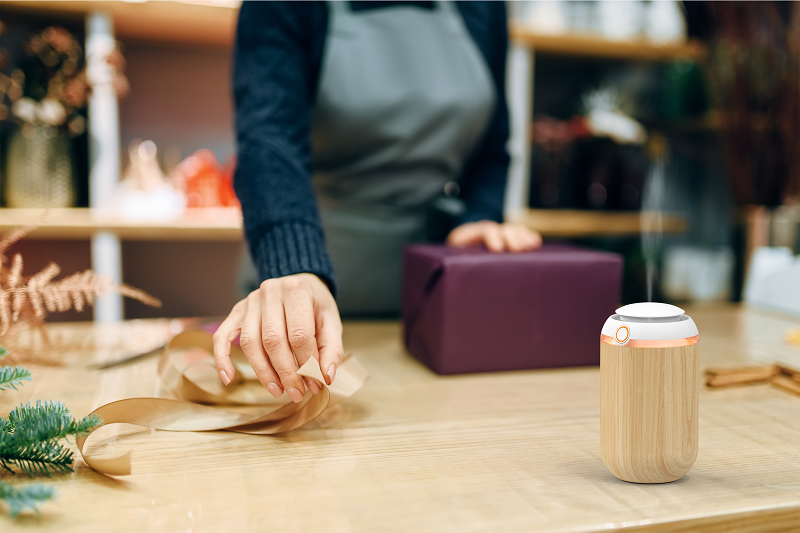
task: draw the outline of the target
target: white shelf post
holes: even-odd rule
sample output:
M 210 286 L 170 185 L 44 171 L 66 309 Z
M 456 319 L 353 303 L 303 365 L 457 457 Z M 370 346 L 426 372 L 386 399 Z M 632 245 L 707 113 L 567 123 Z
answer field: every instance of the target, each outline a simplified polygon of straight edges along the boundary
M 510 47 L 507 63 L 507 96 L 510 124 L 510 136 L 507 147 L 511 159 L 506 189 L 504 210 L 506 221 L 517 221 L 528 205 L 530 178 L 530 126 L 532 121 L 533 101 L 534 50 L 515 44 Z
M 89 180 L 90 208 L 110 208 L 114 189 L 119 180 L 120 160 L 119 117 L 117 99 L 112 85 L 114 74 L 112 66 L 106 60 L 115 47 L 113 21 L 110 15 L 104 12 L 93 12 L 86 17 L 86 52 L 87 76 L 92 86 L 92 92 L 89 101 L 88 125 L 90 170 Z M 121 283 L 122 276 L 120 240 L 116 234 L 109 232 L 96 232 L 91 239 L 92 267 L 96 272 L 109 278 L 115 283 Z M 110 293 L 96 300 L 94 311 L 95 320 L 101 322 L 120 321 L 123 317 L 122 297 L 116 293 Z

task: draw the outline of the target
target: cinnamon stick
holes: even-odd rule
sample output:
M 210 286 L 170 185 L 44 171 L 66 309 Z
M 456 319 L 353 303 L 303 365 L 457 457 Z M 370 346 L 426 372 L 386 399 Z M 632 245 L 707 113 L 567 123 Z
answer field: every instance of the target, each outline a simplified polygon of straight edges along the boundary
M 800 395 L 800 382 L 796 381 L 790 377 L 780 376 L 773 379 L 771 383 L 774 386 L 781 389 L 795 394 Z
M 757 366 L 731 367 L 719 368 L 709 368 L 705 370 L 706 375 L 722 375 L 746 373 L 757 371 L 775 370 L 777 368 L 781 368 L 774 365 L 759 365 Z
M 706 385 L 709 387 L 719 387 L 761 382 L 769 380 L 779 374 L 779 370 L 777 366 L 773 365 L 765 366 L 743 367 L 731 368 L 711 368 L 706 370 Z
M 778 365 L 778 369 L 779 369 L 781 373 L 793 379 L 800 381 L 800 371 L 782 365 Z
M 758 383 L 769 381 L 774 387 L 800 396 L 800 370 L 777 364 L 775 365 L 722 368 L 710 368 L 705 371 L 706 377 L 706 385 L 711 388 Z

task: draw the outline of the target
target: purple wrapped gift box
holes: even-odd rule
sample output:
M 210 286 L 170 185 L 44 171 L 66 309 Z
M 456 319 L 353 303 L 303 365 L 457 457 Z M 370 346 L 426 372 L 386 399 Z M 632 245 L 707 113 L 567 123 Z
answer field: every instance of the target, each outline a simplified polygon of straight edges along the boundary
M 439 245 L 412 245 L 404 253 L 402 298 L 405 345 L 410 352 L 437 373 L 446 374 L 591 365 L 599 364 L 599 335 L 604 322 L 619 305 L 623 261 L 620 255 L 559 244 L 547 244 L 533 252 L 493 254 L 482 248 L 455 248 Z

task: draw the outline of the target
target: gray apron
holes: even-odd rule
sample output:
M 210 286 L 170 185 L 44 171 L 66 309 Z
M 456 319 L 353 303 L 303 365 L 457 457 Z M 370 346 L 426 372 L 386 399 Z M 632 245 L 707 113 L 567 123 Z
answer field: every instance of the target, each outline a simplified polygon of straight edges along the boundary
M 314 178 L 327 245 L 333 263 L 339 291 L 337 301 L 342 315 L 393 314 L 399 310 L 402 250 L 407 243 L 423 240 L 426 232 L 426 208 L 447 182 L 458 178 L 464 163 L 482 137 L 493 112 L 496 97 L 488 65 L 471 38 L 454 3 L 438 2 L 431 11 L 411 6 L 395 6 L 352 13 L 348 1 L 329 2 L 329 26 L 312 123 Z

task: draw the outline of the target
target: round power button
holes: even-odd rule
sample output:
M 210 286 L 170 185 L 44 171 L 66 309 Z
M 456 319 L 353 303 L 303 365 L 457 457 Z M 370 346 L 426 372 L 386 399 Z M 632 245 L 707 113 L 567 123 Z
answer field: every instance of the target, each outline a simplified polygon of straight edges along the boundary
M 630 338 L 630 332 L 627 326 L 624 325 L 619 327 L 616 331 L 615 335 L 615 339 L 618 344 L 623 345 L 627 344 Z

